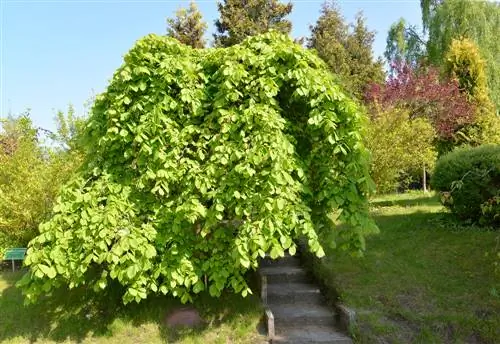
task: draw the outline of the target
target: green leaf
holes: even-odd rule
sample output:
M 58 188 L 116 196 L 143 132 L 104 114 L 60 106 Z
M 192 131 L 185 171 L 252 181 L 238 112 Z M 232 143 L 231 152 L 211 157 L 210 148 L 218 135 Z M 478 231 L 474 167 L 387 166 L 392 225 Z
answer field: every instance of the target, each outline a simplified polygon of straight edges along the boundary
M 129 288 L 128 291 L 129 294 L 134 297 L 137 296 L 138 292 L 137 290 L 133 288 Z
M 284 199 L 281 198 L 277 200 L 277 205 L 279 210 L 283 210 L 285 203 Z
M 215 297 L 219 296 L 219 291 L 215 284 L 212 284 L 209 288 L 209 292 L 210 296 Z
M 204 282 L 199 281 L 196 283 L 195 284 L 193 288 L 193 292 L 197 294 L 205 289 L 205 287 L 203 283 Z
M 136 271 L 136 266 L 134 265 L 132 265 L 128 267 L 126 271 L 127 275 L 127 276 L 129 279 L 133 279 L 135 277 L 136 273 L 137 269 Z

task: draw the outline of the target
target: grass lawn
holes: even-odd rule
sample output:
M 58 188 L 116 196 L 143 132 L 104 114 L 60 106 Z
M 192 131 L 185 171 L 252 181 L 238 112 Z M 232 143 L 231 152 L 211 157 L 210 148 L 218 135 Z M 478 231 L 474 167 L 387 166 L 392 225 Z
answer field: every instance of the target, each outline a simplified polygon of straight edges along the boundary
M 341 300 L 357 312 L 357 325 L 351 330 L 357 343 L 500 343 L 500 272 L 494 273 L 494 252 L 499 250 L 498 239 L 500 232 L 458 225 L 439 203 L 437 198 L 419 193 L 386 196 L 371 200 L 372 214 L 382 233 L 367 240 L 367 250 L 364 258 L 353 258 L 344 253 L 331 252 L 315 270 L 325 284 L 332 286 L 340 293 Z
M 171 310 L 182 305 L 168 297 L 151 298 L 139 305 L 135 304 L 124 307 L 120 303 L 88 298 L 84 290 L 72 292 L 62 291 L 51 298 L 47 298 L 38 304 L 24 307 L 21 293 L 13 284 L 21 277 L 21 273 L 0 272 L 0 343 L 52 343 L 56 342 L 103 343 L 178 343 L 261 343 L 263 338 L 259 334 L 257 329 L 262 313 L 261 307 L 257 297 L 253 296 L 245 298 L 230 294 L 223 295 L 220 299 L 213 299 L 204 294 L 196 301 L 195 306 L 207 323 L 203 328 L 196 330 L 171 330 L 165 324 L 165 319 Z

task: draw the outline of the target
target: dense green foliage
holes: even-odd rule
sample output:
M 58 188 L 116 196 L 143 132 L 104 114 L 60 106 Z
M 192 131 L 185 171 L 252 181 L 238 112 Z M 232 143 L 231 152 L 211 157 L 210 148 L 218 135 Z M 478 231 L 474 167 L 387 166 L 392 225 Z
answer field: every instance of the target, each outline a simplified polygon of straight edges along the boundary
M 436 135 L 431 123 L 426 118 L 410 118 L 408 111 L 393 108 L 385 111 L 381 111 L 372 117 L 367 129 L 366 144 L 371 153 L 371 162 L 370 171 L 377 187 L 377 191 L 381 193 L 394 192 L 399 185 L 403 176 L 415 175 L 419 176 L 423 168 L 432 169 L 437 155 L 433 145 Z
M 495 196 L 500 196 L 500 145 L 485 145 L 480 147 L 470 148 L 460 148 L 442 157 L 437 161 L 432 180 L 432 186 L 437 190 L 443 192 L 443 204 L 449 208 L 455 214 L 460 218 L 466 220 L 479 221 L 483 223 L 488 223 L 492 221 L 494 217 L 489 217 L 487 212 L 483 215 L 481 206 L 488 202 L 493 202 Z
M 204 34 L 207 28 L 207 24 L 203 20 L 202 15 L 197 6 L 194 2 L 191 2 L 188 8 L 181 8 L 176 13 L 175 18 L 167 18 L 167 35 L 176 39 L 182 43 L 190 46 L 194 48 L 204 48 L 205 44 Z
M 401 64 L 409 65 L 416 68 L 423 60 L 425 56 L 425 46 L 426 42 L 422 39 L 420 34 L 416 26 L 410 25 L 402 18 L 399 21 L 391 25 L 388 33 L 384 55 L 392 71 L 393 66 Z
M 457 81 L 461 92 L 466 95 L 469 101 L 475 105 L 475 118 L 474 123 L 463 131 L 467 138 L 468 143 L 472 145 L 478 145 L 492 143 L 500 144 L 500 117 L 496 114 L 494 106 L 489 98 L 487 82 L 485 70 L 486 65 L 485 61 L 481 58 L 478 48 L 471 40 L 464 38 L 458 40 L 453 40 L 445 57 L 444 67 L 447 75 Z
M 486 223 L 499 226 L 500 224 L 500 192 L 499 195 L 491 198 L 482 204 L 481 203 L 481 208 L 483 223 Z M 500 259 L 500 251 L 497 254 Z
M 479 103 L 483 103 L 487 101 L 487 87 L 485 71 L 485 65 L 484 61 L 481 57 L 476 45 L 470 39 L 462 38 L 461 40 L 453 39 L 451 43 L 448 51 L 445 56 L 444 66 L 447 75 L 457 80 L 461 91 L 466 94 L 472 100 Z
M 78 119 L 73 116 L 73 112 L 71 108 L 67 116 L 60 112 L 58 116 L 58 132 L 49 135 L 53 142 L 51 146 L 43 146 L 43 133 L 34 126 L 28 114 L 24 114 L 18 117 L 12 117 L 2 120 L 2 130 L 0 134 L 0 256 L 5 248 L 16 246 L 25 247 L 38 233 L 38 224 L 47 219 L 50 213 L 59 188 L 64 181 L 68 179 L 71 174 L 81 161 L 81 155 L 76 148 L 76 132 L 79 124 Z
M 315 25 L 310 27 L 311 31 L 311 36 L 308 43 L 308 47 L 315 49 L 320 57 L 325 61 L 334 75 L 339 78 L 346 91 L 359 99 L 361 99 L 368 84 L 375 82 L 382 82 L 384 78 L 381 60 L 375 60 L 373 56 L 372 47 L 375 35 L 374 31 L 369 31 L 366 26 L 365 19 L 360 12 L 357 14 L 355 24 L 347 24 L 342 16 L 338 7 L 334 1 L 330 1 L 323 4 L 320 16 Z
M 224 49 L 195 50 L 169 38 L 152 35 L 140 40 L 125 57 L 125 63 L 118 69 L 105 93 L 97 97 L 87 128 L 87 160 L 83 169 L 62 191 L 51 220 L 40 226 L 41 234 L 30 243 L 26 261 L 31 270 L 22 281 L 28 300 L 61 285 L 77 286 L 84 283 L 98 290 L 105 289 L 113 279 L 125 287 L 124 302 L 139 301 L 152 293 L 172 294 L 185 302 L 204 289 L 217 297 L 226 287 L 245 296 L 250 291 L 244 277 L 248 270 L 257 267 L 259 258 L 268 253 L 274 258 L 296 250 L 295 238 L 304 237 L 311 251 L 320 256 L 324 254 L 317 235 L 334 233 L 338 243 L 357 252 L 364 249 L 364 235 L 377 230 L 367 214 L 366 195 L 371 184 L 360 132 L 362 117 L 354 103 L 343 94 L 320 59 L 282 35 L 271 33 L 246 40 L 243 44 Z M 339 211 L 341 220 L 351 225 L 349 230 L 336 231 L 327 215 L 334 210 Z
M 500 5 L 494 2 L 486 1 L 451 0 L 440 1 L 434 0 L 424 0 L 428 9 L 428 34 L 427 49 L 429 61 L 436 66 L 442 66 L 446 54 L 450 48 L 453 39 L 458 39 L 464 37 L 471 39 L 478 46 L 480 54 L 486 62 L 486 76 L 490 97 L 498 110 L 500 106 L 500 58 L 500 45 L 497 40 L 500 35 Z
M 249 0 L 245 1 L 235 0 L 226 0 L 217 3 L 220 16 L 216 21 L 215 25 L 217 32 L 214 36 L 215 40 L 215 45 L 219 47 L 228 47 L 240 43 L 248 37 L 258 35 L 273 30 L 286 34 L 290 33 L 292 26 L 292 22 L 284 18 L 291 13 L 293 7 L 292 3 L 284 4 L 278 0 Z

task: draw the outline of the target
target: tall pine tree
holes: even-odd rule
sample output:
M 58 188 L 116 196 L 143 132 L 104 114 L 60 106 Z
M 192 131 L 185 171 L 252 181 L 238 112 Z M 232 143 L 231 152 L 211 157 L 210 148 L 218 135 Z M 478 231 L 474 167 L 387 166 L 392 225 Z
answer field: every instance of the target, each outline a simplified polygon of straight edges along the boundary
M 384 79 L 383 65 L 382 60 L 374 60 L 372 49 L 375 33 L 368 30 L 362 13 L 357 14 L 355 23 L 349 25 L 340 13 L 340 10 L 335 1 L 328 1 L 323 4 L 321 14 L 315 25 L 310 27 L 312 34 L 308 42 L 308 46 L 315 49 L 320 57 L 326 62 L 330 69 L 340 80 L 346 90 L 354 96 L 361 100 L 364 93 L 366 85 L 375 82 L 380 82 Z
M 227 47 L 239 43 L 249 36 L 257 35 L 268 31 L 272 29 L 287 34 L 291 32 L 292 22 L 284 18 L 291 13 L 293 6 L 291 3 L 286 4 L 282 3 L 278 0 L 224 0 L 224 3 L 218 3 L 218 9 L 220 14 L 220 18 L 216 20 L 215 24 L 217 32 L 214 36 L 216 46 Z
M 188 8 L 182 8 L 176 11 L 175 18 L 167 18 L 167 35 L 171 37 L 175 38 L 184 44 L 192 46 L 194 48 L 204 48 L 205 45 L 204 34 L 207 28 L 207 24 L 203 21 L 201 13 L 195 3 L 191 2 Z

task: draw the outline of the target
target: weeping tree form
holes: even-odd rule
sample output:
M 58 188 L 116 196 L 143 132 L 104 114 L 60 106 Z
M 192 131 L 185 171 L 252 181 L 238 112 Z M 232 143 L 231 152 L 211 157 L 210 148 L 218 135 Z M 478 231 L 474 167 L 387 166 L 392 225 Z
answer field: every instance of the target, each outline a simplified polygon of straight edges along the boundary
M 60 286 L 75 287 L 84 284 L 99 291 L 117 283 L 123 287 L 123 302 L 139 301 L 154 293 L 172 294 L 187 303 L 196 294 L 207 289 L 212 296 L 218 296 L 225 288 L 244 295 L 251 292 L 244 278 L 246 272 L 257 267 L 259 258 L 268 253 L 274 258 L 296 252 L 296 239 L 304 237 L 310 250 L 319 256 L 325 255 L 318 238 L 328 233 L 337 245 L 359 251 L 364 249 L 364 235 L 377 230 L 367 213 L 366 195 L 370 187 L 364 148 L 361 143 L 360 127 L 362 118 L 354 103 L 343 95 L 319 58 L 282 35 L 273 32 L 245 40 L 242 44 L 223 49 L 196 50 L 180 44 L 173 39 L 151 35 L 141 39 L 125 57 L 125 62 L 117 71 L 106 91 L 97 97 L 86 131 L 88 161 L 76 177 L 63 188 L 51 220 L 39 226 L 41 233 L 29 245 L 26 263 L 31 269 L 20 282 L 29 301 Z M 333 211 L 351 226 L 347 229 L 335 229 L 328 215 Z

